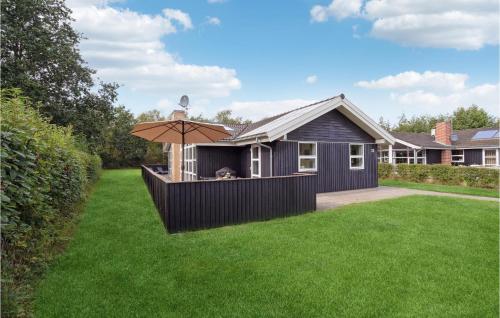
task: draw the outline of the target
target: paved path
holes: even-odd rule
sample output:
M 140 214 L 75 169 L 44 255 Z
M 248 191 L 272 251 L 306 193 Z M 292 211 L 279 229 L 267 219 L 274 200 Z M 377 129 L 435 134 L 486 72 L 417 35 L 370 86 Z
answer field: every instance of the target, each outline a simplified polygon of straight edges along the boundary
M 436 192 L 430 191 L 393 187 L 379 186 L 381 187 L 374 188 L 337 192 L 323 193 L 317 194 L 317 210 L 323 210 L 335 208 L 340 206 L 354 203 L 358 203 L 374 201 L 412 195 L 420 195 L 443 196 L 480 200 L 500 202 L 499 198 L 484 197 L 469 195 Z

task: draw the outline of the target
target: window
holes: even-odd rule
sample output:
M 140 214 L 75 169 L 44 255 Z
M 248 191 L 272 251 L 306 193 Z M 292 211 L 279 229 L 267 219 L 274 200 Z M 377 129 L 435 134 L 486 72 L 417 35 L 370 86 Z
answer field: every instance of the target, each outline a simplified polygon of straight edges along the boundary
M 196 165 L 197 159 L 196 146 L 194 145 L 185 145 L 184 148 L 183 153 L 185 161 L 184 178 L 185 181 L 189 181 L 198 179 L 197 178 L 197 163 Z
M 308 171 L 317 171 L 317 144 L 313 142 L 314 143 L 299 142 L 298 156 L 299 168 L 299 172 Z
M 393 159 L 394 163 L 399 164 L 426 164 L 426 151 L 423 149 L 417 150 L 419 149 L 413 149 L 407 148 L 409 149 L 402 149 L 394 150 L 393 155 Z
M 495 149 L 483 149 L 484 165 L 489 166 L 493 166 L 497 165 L 497 150 Z
M 414 154 L 414 163 L 419 164 L 426 164 L 426 151 L 424 150 L 415 150 L 417 149 L 413 150 Z
M 252 145 L 251 150 L 251 177 L 260 177 L 261 175 L 261 147 L 257 145 Z
M 173 146 L 171 143 L 168 152 L 168 173 L 169 177 L 172 177 L 173 167 Z
M 381 163 L 389 163 L 389 150 L 379 150 L 378 153 L 378 161 Z
M 464 161 L 464 150 L 462 149 L 460 150 L 452 150 L 452 160 L 451 158 L 452 163 L 463 163 Z
M 394 153 L 394 163 L 399 164 L 405 163 L 408 164 L 409 162 L 409 156 L 408 149 L 404 150 L 395 150 Z
M 350 169 L 364 169 L 364 145 L 362 144 L 350 144 Z

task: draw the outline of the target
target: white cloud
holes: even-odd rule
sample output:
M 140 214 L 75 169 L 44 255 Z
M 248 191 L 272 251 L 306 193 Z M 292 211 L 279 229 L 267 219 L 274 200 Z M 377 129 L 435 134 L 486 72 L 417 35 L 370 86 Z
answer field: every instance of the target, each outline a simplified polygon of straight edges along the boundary
M 358 14 L 361 8 L 362 0 L 334 0 L 327 6 L 315 5 L 310 11 L 311 18 L 313 22 L 323 22 L 327 21 L 329 17 L 334 17 L 339 20 L 346 18 L 350 16 L 354 16 Z
M 355 86 L 372 89 L 389 89 L 412 88 L 427 88 L 457 91 L 465 88 L 465 83 L 468 78 L 468 74 L 454 73 L 450 73 L 427 71 L 420 73 L 413 71 L 408 71 L 393 75 L 386 76 L 376 80 L 366 81 L 360 81 L 355 84 Z
M 208 16 L 207 19 L 207 23 L 211 25 L 219 25 L 221 24 L 221 20 L 220 19 L 216 17 L 212 17 Z
M 395 93 L 391 94 L 391 98 L 401 104 L 420 108 L 428 111 L 437 110 L 441 112 L 451 112 L 457 107 L 462 106 L 467 107 L 473 104 L 479 105 L 488 111 L 499 116 L 498 108 L 500 91 L 499 84 L 484 84 L 476 86 L 451 94 L 440 94 L 429 92 L 419 90 L 401 94 Z
M 288 100 L 264 101 L 236 101 L 221 109 L 228 109 L 232 110 L 234 115 L 240 116 L 245 119 L 258 120 L 285 112 L 303 106 L 313 103 L 315 101 L 300 99 L 290 99 Z
M 171 98 L 184 94 L 188 94 L 202 98 L 228 96 L 231 92 L 240 88 L 241 84 L 237 77 L 234 69 L 217 66 L 194 65 L 181 62 L 177 57 L 168 52 L 162 40 L 164 36 L 178 32 L 174 22 L 179 24 L 183 29 L 189 29 L 193 27 L 189 15 L 179 10 L 169 9 L 163 9 L 162 14 L 154 15 L 143 14 L 127 9 L 119 9 L 108 6 L 108 1 L 88 0 L 73 1 L 73 13 L 75 29 L 83 34 L 87 38 L 80 43 L 81 53 L 90 66 L 97 70 L 97 76 L 106 81 L 119 82 L 125 89 L 135 92 L 149 93 Z
M 313 84 L 317 82 L 318 78 L 316 75 L 311 75 L 306 78 L 306 83 L 311 84 Z
M 314 6 L 310 11 L 312 20 L 318 22 L 326 22 L 331 16 L 339 20 L 348 17 L 362 17 L 373 22 L 371 32 L 372 36 L 410 46 L 442 48 L 453 48 L 461 50 L 472 50 L 479 49 L 486 45 L 497 45 L 499 41 L 499 5 L 497 0 L 479 0 L 475 1 L 457 0 L 424 1 L 406 0 L 370 0 L 364 1 L 364 5 L 355 0 L 349 5 L 342 5 L 345 1 L 333 0 L 328 7 L 320 6 Z
M 371 89 L 382 89 L 389 90 L 390 99 L 402 106 L 410 106 L 421 112 L 422 110 L 441 113 L 453 111 L 457 106 L 469 106 L 473 104 L 479 105 L 488 111 L 498 115 L 499 95 L 500 93 L 499 84 L 486 83 L 470 87 L 465 84 L 469 77 L 467 74 L 435 72 L 428 71 L 421 73 L 411 71 L 394 75 L 386 76 L 376 80 L 366 81 L 361 81 L 355 84 L 356 86 Z
M 184 27 L 184 30 L 191 29 L 193 28 L 191 20 L 189 15 L 181 10 L 167 8 L 163 10 L 163 13 L 167 19 L 177 21 Z
M 172 102 L 168 99 L 160 99 L 157 103 L 155 107 L 157 109 L 161 111 L 168 110 L 170 110 L 176 107 L 173 106 L 175 106 L 173 102 Z

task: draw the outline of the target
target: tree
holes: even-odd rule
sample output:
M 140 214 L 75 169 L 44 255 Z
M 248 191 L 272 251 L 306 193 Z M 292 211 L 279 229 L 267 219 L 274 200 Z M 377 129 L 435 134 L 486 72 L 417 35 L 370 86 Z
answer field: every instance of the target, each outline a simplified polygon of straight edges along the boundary
M 144 163 L 161 163 L 164 157 L 162 143 L 154 142 L 150 142 L 146 141 L 147 145 L 147 149 L 144 158 Z M 157 121 L 166 120 L 159 110 L 154 109 L 149 111 L 142 113 L 137 117 L 137 122 Z
M 476 105 L 473 105 L 467 108 L 460 107 L 455 110 L 452 117 L 453 121 L 453 128 L 457 130 L 475 128 L 483 128 L 492 127 L 496 125 L 497 121 L 495 117 L 488 114 L 485 110 L 481 108 Z
M 137 122 L 132 113 L 122 106 L 115 108 L 113 119 L 109 126 L 105 132 L 105 142 L 104 147 L 100 150 L 100 155 L 103 161 L 103 165 L 106 167 L 120 167 L 137 166 L 143 163 L 143 159 L 147 150 L 147 141 L 132 135 L 129 133 Z
M 400 132 L 426 133 L 430 133 L 431 129 L 435 128 L 437 122 L 445 121 L 449 117 L 445 115 L 441 115 L 433 116 L 429 115 L 413 116 L 408 120 L 404 114 L 402 114 L 396 127 L 394 127 L 393 131 Z
M 242 117 L 232 117 L 232 110 L 223 110 L 218 112 L 214 118 L 214 121 L 218 123 L 227 124 L 248 124 L 252 122 L 249 120 L 243 120 Z
M 391 125 L 389 121 L 387 120 L 383 120 L 385 119 L 381 116 L 379 119 L 379 123 L 378 121 L 379 126 L 386 130 L 386 131 L 390 131 L 391 129 Z
M 1 62 L 2 88 L 20 88 L 23 92 L 39 109 L 42 114 L 50 119 L 52 123 L 64 126 L 72 125 L 77 133 L 90 140 L 90 146 L 94 151 L 97 147 L 94 139 L 99 139 L 103 131 L 102 123 L 109 121 L 112 111 L 112 104 L 116 97 L 116 85 L 104 84 L 97 92 L 91 92 L 94 85 L 92 77 L 94 71 L 87 66 L 80 54 L 78 47 L 81 36 L 71 28 L 71 11 L 65 5 L 63 0 L 22 0 L 4 0 L 1 7 L 2 22 L 1 27 L 1 35 L 2 47 L 0 56 Z
M 245 120 L 241 117 L 237 116 L 236 117 L 232 117 L 232 110 L 224 110 L 220 111 L 211 119 L 204 117 L 202 113 L 196 116 L 190 116 L 189 120 L 204 122 L 211 122 L 225 124 L 248 124 L 253 122 L 250 120 Z

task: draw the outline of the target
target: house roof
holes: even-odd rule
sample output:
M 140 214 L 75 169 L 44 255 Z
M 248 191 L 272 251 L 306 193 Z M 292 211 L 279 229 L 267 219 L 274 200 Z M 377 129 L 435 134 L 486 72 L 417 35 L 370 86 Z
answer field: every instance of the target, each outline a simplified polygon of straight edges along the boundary
M 346 97 L 342 94 L 291 110 L 250 124 L 234 125 L 225 125 L 232 129 L 232 136 L 225 141 L 245 142 L 245 140 L 252 140 L 256 138 L 261 138 L 270 141 L 277 139 L 310 121 L 334 109 L 336 109 L 376 139 L 380 139 L 387 140 L 390 144 L 394 143 L 393 137 L 379 126 L 358 108 L 345 98 Z
M 500 147 L 500 137 L 496 137 L 492 138 L 474 138 L 478 132 L 487 131 L 491 131 L 496 130 L 498 133 L 498 128 L 477 128 L 475 129 L 470 129 L 454 131 L 452 132 L 457 135 L 457 140 L 452 142 L 453 145 L 457 147 L 469 148 L 482 147 Z
M 412 145 L 424 148 L 449 149 L 451 147 L 434 141 L 434 137 L 430 134 L 424 133 L 417 133 L 395 132 L 391 132 L 392 136 L 396 138 L 396 142 L 402 141 L 411 145 L 404 145 L 406 146 L 410 146 Z
M 390 132 L 397 142 L 396 145 L 401 144 L 411 147 L 415 146 L 423 148 L 443 149 L 458 148 L 471 148 L 494 147 L 500 147 L 500 137 L 488 138 L 477 138 L 476 133 L 483 131 L 499 130 L 496 128 L 475 128 L 477 129 L 456 130 L 451 133 L 456 136 L 456 140 L 451 140 L 451 146 L 441 144 L 435 141 L 433 136 L 429 133 L 416 133 L 394 132 Z

